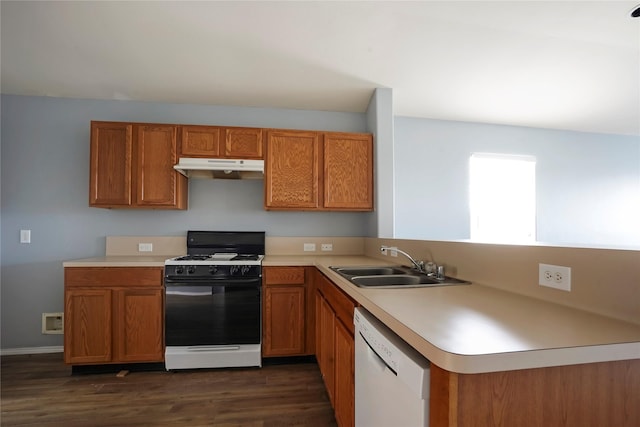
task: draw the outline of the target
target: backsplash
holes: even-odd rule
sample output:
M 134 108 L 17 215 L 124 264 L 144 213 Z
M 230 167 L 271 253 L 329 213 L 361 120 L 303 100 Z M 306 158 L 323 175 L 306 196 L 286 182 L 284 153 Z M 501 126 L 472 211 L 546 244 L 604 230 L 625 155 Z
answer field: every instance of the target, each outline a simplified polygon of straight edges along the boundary
M 458 242 L 365 238 L 365 255 L 396 264 L 409 265 L 410 261 L 400 255 L 396 258 L 380 254 L 379 245 L 396 246 L 412 255 L 415 259 L 432 261 L 444 265 L 446 274 L 484 285 L 523 295 L 601 314 L 640 325 L 640 251 L 537 246 L 504 245 Z M 539 263 L 571 267 L 571 291 L 567 292 L 538 285 Z
M 364 252 L 364 238 L 360 237 L 274 237 L 266 236 L 266 255 L 311 255 L 315 256 L 334 255 L 362 255 Z
M 178 237 L 168 236 L 106 236 L 105 256 L 164 256 L 171 257 L 186 254 L 186 237 L 176 236 Z

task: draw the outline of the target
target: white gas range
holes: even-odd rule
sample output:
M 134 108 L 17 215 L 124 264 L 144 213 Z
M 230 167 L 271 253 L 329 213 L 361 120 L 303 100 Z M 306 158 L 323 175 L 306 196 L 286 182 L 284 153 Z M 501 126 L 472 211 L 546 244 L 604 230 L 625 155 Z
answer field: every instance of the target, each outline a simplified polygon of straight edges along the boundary
M 261 366 L 261 291 L 262 261 L 264 257 L 264 232 L 235 232 L 189 231 L 187 237 L 187 255 L 165 260 L 165 364 L 167 370 L 248 366 Z

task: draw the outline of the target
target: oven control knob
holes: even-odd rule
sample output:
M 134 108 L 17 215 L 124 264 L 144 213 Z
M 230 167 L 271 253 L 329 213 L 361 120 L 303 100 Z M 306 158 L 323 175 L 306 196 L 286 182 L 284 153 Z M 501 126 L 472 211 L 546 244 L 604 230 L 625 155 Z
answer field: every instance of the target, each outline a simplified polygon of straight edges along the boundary
M 213 265 L 211 266 L 209 266 L 209 273 L 213 275 L 214 274 L 218 271 L 218 267 Z
M 188 266 L 187 269 L 187 273 L 190 274 L 194 274 L 195 272 L 195 268 L 196 270 L 195 266 Z
M 245 275 L 250 269 L 250 267 L 248 266 L 242 266 L 241 269 L 241 275 Z
M 175 271 L 176 274 L 183 274 L 184 272 L 184 267 L 182 266 L 176 266 Z
M 237 274 L 238 270 L 239 272 L 239 267 L 234 265 L 232 265 L 230 269 L 230 274 L 233 275 Z

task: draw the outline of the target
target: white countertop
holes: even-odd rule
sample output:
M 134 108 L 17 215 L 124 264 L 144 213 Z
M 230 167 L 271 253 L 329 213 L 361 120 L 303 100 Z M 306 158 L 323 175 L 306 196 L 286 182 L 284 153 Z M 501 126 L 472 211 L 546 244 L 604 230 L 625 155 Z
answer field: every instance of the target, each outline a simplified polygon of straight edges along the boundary
M 478 284 L 406 289 L 367 289 L 357 287 L 327 267 L 332 266 L 367 265 L 386 265 L 382 261 L 362 256 L 266 256 L 262 266 L 316 266 L 339 287 L 433 363 L 448 371 L 462 373 L 477 373 L 633 359 L 640 359 L 640 326 L 600 315 L 507 292 Z M 127 257 L 109 256 L 64 262 L 65 267 L 163 266 L 167 257 Z

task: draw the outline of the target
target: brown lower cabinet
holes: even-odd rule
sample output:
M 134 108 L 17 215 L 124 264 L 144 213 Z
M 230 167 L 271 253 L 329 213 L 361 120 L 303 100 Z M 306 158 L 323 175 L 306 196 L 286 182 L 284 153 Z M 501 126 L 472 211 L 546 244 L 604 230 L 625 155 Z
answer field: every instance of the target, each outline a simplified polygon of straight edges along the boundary
M 351 426 L 355 424 L 354 404 L 355 400 L 354 355 L 354 336 L 353 313 L 357 303 L 339 289 L 321 273 L 316 270 L 315 278 L 316 288 L 316 355 L 321 373 L 331 402 L 334 408 L 337 424 L 342 427 Z
M 288 267 L 263 267 L 263 332 L 262 353 L 263 357 L 298 356 L 313 355 L 315 351 L 315 335 L 314 300 L 313 267 Z
M 148 362 L 162 362 L 164 358 L 163 306 L 162 267 L 66 267 L 65 272 L 64 362 L 72 365 Z

